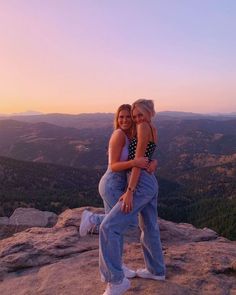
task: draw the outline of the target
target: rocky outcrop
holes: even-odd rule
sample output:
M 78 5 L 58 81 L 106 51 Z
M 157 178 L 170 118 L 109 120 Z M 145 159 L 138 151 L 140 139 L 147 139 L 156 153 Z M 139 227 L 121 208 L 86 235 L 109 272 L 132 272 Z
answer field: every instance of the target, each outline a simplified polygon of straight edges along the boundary
M 34 226 L 41 227 L 49 227 L 55 225 L 57 221 L 57 216 L 55 213 L 46 211 L 42 211 L 32 208 L 17 208 L 10 217 L 9 219 L 9 223 L 13 225 L 19 226 L 19 225 L 31 227 L 36 227 Z
M 45 211 L 41 211 L 33 208 L 17 208 L 10 217 L 11 218 L 5 217 L 0 217 L 0 239 L 8 237 L 17 232 L 19 232 L 32 227 L 51 227 L 55 225 L 57 221 L 58 218 L 56 214 L 52 212 Z
M 0 271 L 1 275 L 0 290 L 0 295 L 10 295 L 15 294 L 26 295 L 30 294 L 59 295 L 69 294 L 90 295 L 103 294 L 106 285 L 101 282 L 98 267 L 98 235 L 89 235 L 82 239 L 78 233 L 82 208 L 67 210 L 59 216 L 57 224 L 51 228 L 31 228 L 0 241 Z M 213 231 L 209 229 L 198 229 L 188 224 L 179 224 L 159 219 L 164 252 L 167 269 L 167 279 L 163 282 L 153 281 L 136 278 L 132 280 L 132 287 L 126 294 L 137 294 L 148 295 L 157 294 L 162 295 L 215 294 L 236 294 L 236 243 L 220 237 Z M 127 265 L 135 269 L 143 266 L 142 253 L 139 242 L 139 229 L 127 233 L 124 252 L 124 260 Z M 98 209 L 89 208 L 93 211 Z

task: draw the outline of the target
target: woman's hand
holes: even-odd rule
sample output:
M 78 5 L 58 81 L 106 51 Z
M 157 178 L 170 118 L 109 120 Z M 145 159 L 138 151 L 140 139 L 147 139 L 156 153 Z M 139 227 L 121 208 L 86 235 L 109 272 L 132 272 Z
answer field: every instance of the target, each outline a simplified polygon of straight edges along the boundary
M 133 161 L 133 167 L 137 167 L 143 169 L 147 169 L 149 164 L 148 158 L 146 157 L 137 157 L 139 158 L 135 158 Z
M 156 171 L 157 167 L 158 164 L 156 159 L 155 159 L 151 161 L 148 165 L 147 169 L 146 169 L 148 173 L 152 173 Z
M 119 201 L 123 202 L 122 203 L 121 211 L 125 213 L 128 213 L 132 211 L 133 207 L 133 192 L 131 191 L 127 191 L 120 197 Z

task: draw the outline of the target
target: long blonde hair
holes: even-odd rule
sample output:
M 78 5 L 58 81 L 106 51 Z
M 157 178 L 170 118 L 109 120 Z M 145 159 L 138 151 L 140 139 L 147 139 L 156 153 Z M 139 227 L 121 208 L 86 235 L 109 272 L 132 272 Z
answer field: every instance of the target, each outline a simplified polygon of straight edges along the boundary
M 150 115 L 150 117 L 154 117 L 156 112 L 155 113 L 154 104 L 153 100 L 147 99 L 139 99 L 137 100 L 132 104 L 131 110 L 133 113 L 134 108 L 137 107 L 138 107 L 143 110 L 149 113 Z

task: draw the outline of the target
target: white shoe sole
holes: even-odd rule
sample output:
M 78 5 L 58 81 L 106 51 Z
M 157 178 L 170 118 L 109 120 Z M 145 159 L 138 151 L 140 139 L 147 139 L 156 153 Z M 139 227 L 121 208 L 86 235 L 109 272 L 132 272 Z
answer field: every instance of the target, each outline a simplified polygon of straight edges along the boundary
M 85 237 L 86 236 L 88 232 L 87 230 L 87 226 L 86 226 L 86 230 L 84 229 L 85 225 L 85 224 L 89 222 L 89 220 L 88 220 L 90 216 L 91 216 L 89 211 L 85 210 L 82 214 L 81 216 L 81 220 L 79 229 L 79 233 L 81 237 Z M 86 215 L 90 214 L 89 215 L 89 216 Z
M 154 280 L 163 281 L 165 280 L 165 276 L 158 276 L 147 273 L 140 273 L 137 271 L 136 273 L 137 277 L 143 278 L 146 279 L 150 279 Z
M 131 285 L 130 281 L 127 281 L 126 287 L 125 285 L 122 290 L 113 291 L 115 292 L 112 294 L 116 295 L 115 294 L 123 295 L 129 288 L 130 290 Z M 102 294 L 105 295 L 109 295 L 113 293 L 111 292 L 110 292 L 107 290 Z
M 135 271 L 131 269 L 130 270 L 127 266 L 123 267 L 125 266 L 122 267 L 124 274 L 124 276 L 129 279 L 136 277 L 136 271 Z
M 125 277 L 129 279 L 135 278 L 136 277 L 136 273 L 132 274 L 126 274 Z

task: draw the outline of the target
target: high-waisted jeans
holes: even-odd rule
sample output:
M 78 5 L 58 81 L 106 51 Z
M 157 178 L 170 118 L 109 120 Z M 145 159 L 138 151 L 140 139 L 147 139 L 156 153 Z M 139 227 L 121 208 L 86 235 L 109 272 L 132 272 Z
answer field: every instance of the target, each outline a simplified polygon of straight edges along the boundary
M 105 173 L 102 177 L 99 183 L 98 189 L 99 193 L 103 200 L 105 212 L 105 214 L 97 214 L 95 212 L 91 218 L 91 220 L 95 226 L 96 224 L 98 231 L 100 226 L 100 225 L 105 217 L 116 204 L 119 200 L 119 199 L 125 191 L 127 184 L 127 171 L 124 171 L 114 172 L 108 167 L 107 171 Z M 138 223 L 137 218 L 137 216 L 135 216 L 131 224 L 130 228 L 136 227 Z
M 127 185 L 127 175 L 126 171 L 114 172 L 113 173 L 109 167 L 105 173 L 102 177 L 99 183 L 98 189 L 99 193 L 103 200 L 105 212 L 105 214 L 97 214 L 93 214 L 91 222 L 92 221 L 95 225 L 99 226 L 102 222 L 106 214 L 108 214 L 118 201 L 121 196 L 124 192 Z
M 139 213 L 140 220 L 139 224 L 141 231 L 141 236 L 140 240 L 143 250 L 146 267 L 153 275 L 165 275 L 165 268 L 160 237 L 159 226 L 157 222 L 157 206 L 158 184 L 154 175 L 141 170 L 140 178 L 133 197 L 133 210 L 128 214 L 121 211 L 122 202 L 118 202 L 105 217 L 100 226 L 99 243 L 99 264 L 102 280 L 113 283 L 119 283 L 123 280 L 124 276 L 122 268 L 122 251 L 123 235 L 135 216 Z

